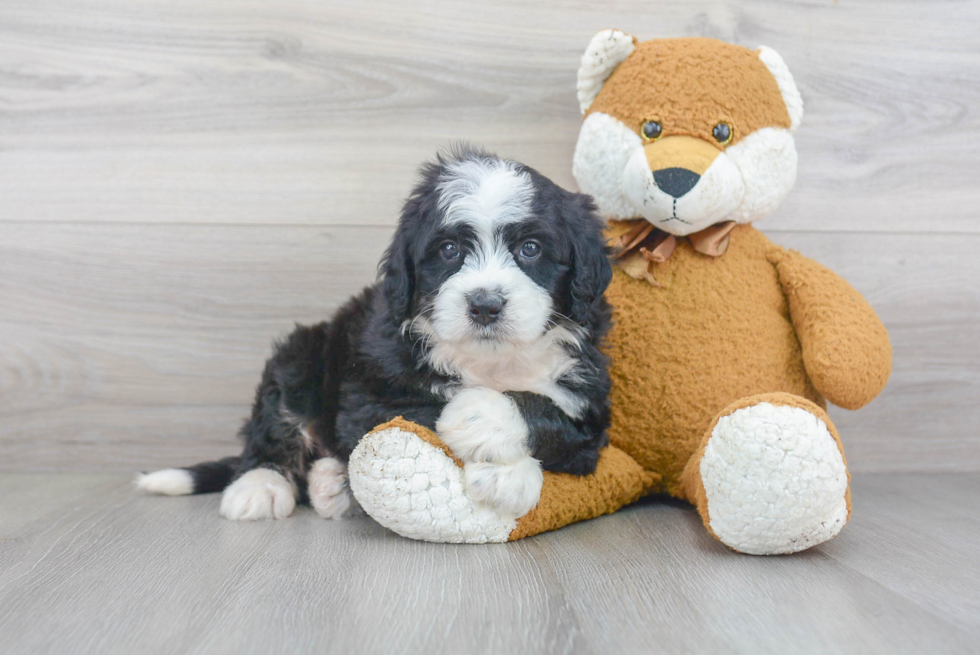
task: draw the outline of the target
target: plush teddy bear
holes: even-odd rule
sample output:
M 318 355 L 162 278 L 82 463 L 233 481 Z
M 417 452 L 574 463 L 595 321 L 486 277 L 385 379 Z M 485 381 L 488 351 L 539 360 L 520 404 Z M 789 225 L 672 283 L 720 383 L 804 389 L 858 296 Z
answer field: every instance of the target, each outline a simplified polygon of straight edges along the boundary
M 364 438 L 350 459 L 350 485 L 363 508 L 380 523 L 411 538 L 452 542 L 510 541 L 613 511 L 649 493 L 666 493 L 694 504 L 709 532 L 734 550 L 755 554 L 793 553 L 837 536 L 850 514 L 849 475 L 840 439 L 826 412 L 826 400 L 852 410 L 867 404 L 882 390 L 891 372 L 891 346 L 885 329 L 867 302 L 840 277 L 813 261 L 775 245 L 750 224 L 772 212 L 795 182 L 797 163 L 793 134 L 802 119 L 802 100 L 784 60 L 770 48 L 754 50 L 705 38 L 662 39 L 642 42 L 613 29 L 595 35 L 578 70 L 578 97 L 584 117 L 572 168 L 582 191 L 593 195 L 604 217 L 617 265 L 607 296 L 614 308 L 614 326 L 604 346 L 611 359 L 613 417 L 606 448 L 593 475 L 583 477 L 546 473 L 539 505 L 524 517 L 505 516 L 468 498 L 459 462 L 428 429 L 397 419 Z

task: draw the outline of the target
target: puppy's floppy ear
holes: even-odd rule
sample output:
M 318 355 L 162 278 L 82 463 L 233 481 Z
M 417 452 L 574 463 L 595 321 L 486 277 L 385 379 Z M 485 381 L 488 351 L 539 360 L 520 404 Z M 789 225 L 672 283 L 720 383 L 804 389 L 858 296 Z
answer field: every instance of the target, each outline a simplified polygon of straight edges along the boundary
M 391 245 L 386 252 L 379 268 L 383 278 L 383 291 L 392 320 L 397 326 L 409 318 L 413 309 L 413 299 L 415 291 L 415 275 L 414 266 L 409 253 L 409 241 L 406 236 L 406 231 L 401 225 L 396 232 Z
M 570 289 L 570 319 L 581 325 L 591 325 L 596 318 L 596 313 L 604 293 L 612 278 L 612 269 L 603 234 L 603 223 L 590 196 L 570 193 L 563 204 L 562 213 L 570 232 L 572 255 Z

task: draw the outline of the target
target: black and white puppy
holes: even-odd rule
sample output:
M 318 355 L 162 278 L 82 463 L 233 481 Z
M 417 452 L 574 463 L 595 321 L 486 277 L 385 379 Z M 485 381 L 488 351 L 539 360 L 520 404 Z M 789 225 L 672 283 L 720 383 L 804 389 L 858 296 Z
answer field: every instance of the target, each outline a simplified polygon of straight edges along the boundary
M 433 429 L 465 464 L 464 476 L 469 496 L 506 514 L 522 516 L 538 502 L 544 470 L 584 475 L 594 471 L 609 421 L 607 362 L 599 347 L 610 323 L 610 310 L 603 296 L 612 275 L 599 221 L 590 197 L 566 191 L 527 166 L 473 149 L 455 150 L 422 167 L 421 179 L 404 206 L 394 238 L 380 266 L 380 280 L 344 305 L 330 321 L 297 329 L 277 345 L 258 386 L 251 416 L 239 433 L 245 444 L 242 456 L 140 475 L 136 486 L 144 492 L 174 495 L 223 491 L 221 515 L 238 521 L 290 516 L 297 501 L 308 502 L 325 518 L 340 518 L 353 503 L 346 484 L 346 461 L 364 433 L 399 415 Z

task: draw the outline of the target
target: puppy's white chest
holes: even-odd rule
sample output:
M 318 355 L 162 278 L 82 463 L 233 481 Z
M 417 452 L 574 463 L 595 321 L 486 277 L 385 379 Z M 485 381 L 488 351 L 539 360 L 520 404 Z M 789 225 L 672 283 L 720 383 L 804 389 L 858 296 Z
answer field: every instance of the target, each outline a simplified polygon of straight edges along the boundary
M 462 388 L 484 387 L 501 392 L 510 391 L 523 391 L 535 393 L 549 397 L 564 411 L 571 416 L 577 416 L 581 409 L 582 401 L 564 387 L 558 384 L 558 380 L 572 373 L 577 361 L 561 343 L 552 338 L 543 338 L 535 342 L 526 344 L 519 348 L 488 348 L 452 347 L 447 344 L 439 344 L 430 352 L 430 361 L 436 370 L 458 379 Z
M 573 366 L 574 362 L 561 348 L 554 344 L 533 349 L 529 348 L 529 352 L 488 354 L 484 356 L 464 357 L 458 361 L 458 374 L 464 386 L 468 387 L 479 386 L 487 387 L 499 391 L 532 391 L 541 393 L 556 381 Z

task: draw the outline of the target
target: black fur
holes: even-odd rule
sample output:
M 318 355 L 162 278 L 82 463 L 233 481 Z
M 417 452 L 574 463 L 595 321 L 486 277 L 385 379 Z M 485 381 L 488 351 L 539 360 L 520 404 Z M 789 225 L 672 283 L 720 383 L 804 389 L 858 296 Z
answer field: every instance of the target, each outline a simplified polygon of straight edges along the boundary
M 438 247 L 447 237 L 466 240 L 466 226 L 443 226 L 436 188 L 447 164 L 468 157 L 494 157 L 476 150 L 455 151 L 421 167 L 421 180 L 405 204 L 393 240 L 379 267 L 379 283 L 367 288 L 339 309 L 330 321 L 307 327 L 299 326 L 286 338 L 276 343 L 257 389 L 251 415 L 239 431 L 245 447 L 240 458 L 228 458 L 187 468 L 195 479 L 194 493 L 218 492 L 243 473 L 261 467 L 276 469 L 296 484 L 304 501 L 306 472 L 314 460 L 328 455 L 346 461 L 364 433 L 399 415 L 433 429 L 447 400 L 433 390 L 451 388 L 459 382 L 433 370 L 424 359 L 426 344 L 402 329 L 404 322 L 426 311 L 440 287 L 459 267 L 439 259 Z M 532 237 L 545 245 L 545 254 L 534 262 L 521 264 L 525 274 L 550 293 L 556 310 L 551 323 L 574 327 L 585 336 L 578 347 L 567 346 L 579 362 L 577 375 L 558 381 L 586 401 L 583 417 L 572 420 L 547 397 L 527 392 L 510 392 L 529 428 L 532 453 L 547 470 L 585 475 L 595 470 L 599 449 L 606 445 L 609 418 L 607 362 L 599 347 L 610 323 L 610 309 L 602 295 L 612 276 L 601 225 L 590 197 L 565 191 L 530 168 L 518 166 L 531 176 L 535 192 L 529 220 L 506 226 L 507 238 L 517 243 Z

